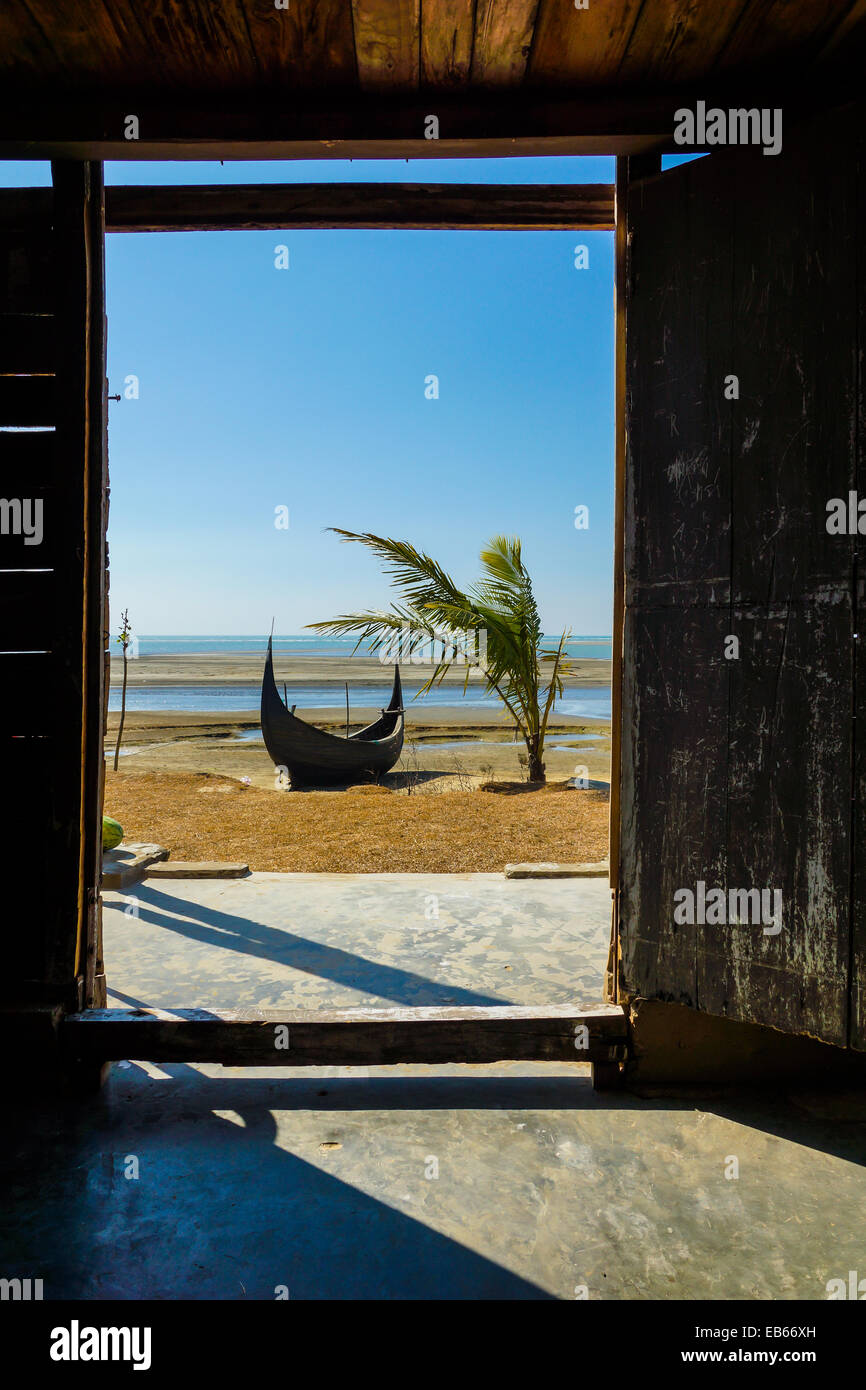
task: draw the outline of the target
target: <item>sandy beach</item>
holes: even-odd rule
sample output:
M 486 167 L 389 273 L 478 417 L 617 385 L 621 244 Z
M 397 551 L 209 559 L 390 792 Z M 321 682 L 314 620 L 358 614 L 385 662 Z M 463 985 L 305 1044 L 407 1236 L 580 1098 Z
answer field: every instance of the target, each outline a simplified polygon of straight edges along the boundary
M 161 709 L 157 711 L 127 710 L 119 771 L 130 772 L 210 773 L 232 778 L 249 778 L 251 785 L 272 790 L 275 776 L 260 734 L 258 705 L 263 658 L 260 652 L 144 655 L 128 663 L 128 686 L 132 688 L 249 686 L 249 708 L 222 712 Z M 384 783 L 397 791 L 410 783 L 419 791 L 465 790 L 491 779 L 521 779 L 523 744 L 513 742 L 511 718 L 497 705 L 484 708 L 460 705 L 465 668 L 453 667 L 446 675 L 445 685 L 454 690 L 454 704 L 432 706 L 421 699 L 407 702 L 405 754 Z M 390 668 L 371 657 L 279 657 L 274 660 L 278 685 L 285 683 L 289 693 L 313 686 L 334 689 L 334 703 L 301 710 L 304 719 L 333 732 L 345 732 L 344 682 L 350 683 L 352 731 L 376 719 L 380 708 L 363 702 L 363 687 L 390 684 Z M 592 780 L 608 781 L 610 749 L 610 721 L 557 715 L 549 725 L 546 759 L 548 777 L 563 781 L 583 765 Z M 565 687 L 602 687 L 610 683 L 610 661 L 580 658 Z M 430 666 L 403 666 L 404 685 L 427 679 Z M 106 753 L 113 756 L 119 714 L 109 713 Z M 122 676 L 122 660 L 112 656 L 112 684 L 115 688 Z
M 252 786 L 273 790 L 275 781 L 273 768 L 261 738 L 258 710 L 252 709 L 228 715 L 179 712 L 127 712 L 118 773 L 164 772 L 217 774 L 228 778 L 249 778 Z M 406 742 L 400 762 L 382 781 L 397 791 L 412 783 L 414 790 L 430 793 L 474 787 L 488 780 L 519 779 L 525 775 L 519 759 L 524 746 L 513 742 L 510 721 L 496 712 L 439 708 L 427 714 L 408 710 Z M 547 740 L 546 765 L 549 779 L 561 781 L 574 775 L 576 766 L 586 766 L 590 780 L 609 781 L 610 727 L 605 721 L 563 718 L 553 722 Z M 345 715 L 337 708 L 304 710 L 304 717 L 318 726 L 341 732 L 345 729 Z M 112 760 L 119 715 L 109 714 L 106 758 Z M 379 711 L 364 708 L 353 711 L 352 730 L 372 720 Z
M 258 693 L 264 665 L 264 652 L 245 653 L 145 654 L 128 662 L 128 684 L 134 687 L 213 684 L 250 684 Z M 352 687 L 391 681 L 393 667 L 373 657 L 286 657 L 275 653 L 274 664 L 277 685 L 333 685 L 341 689 L 346 681 Z M 611 661 L 600 659 L 580 658 L 573 662 L 573 672 L 563 678 L 565 687 L 610 685 Z M 404 683 L 427 680 L 432 668 L 429 663 L 416 665 L 403 663 L 401 667 Z M 463 686 L 466 666 L 454 665 L 445 675 L 444 683 L 449 686 Z M 111 685 L 119 685 L 122 679 L 122 658 L 111 655 Z
M 111 771 L 120 713 L 110 711 L 105 745 L 107 765 L 105 809 L 122 822 L 128 839 L 156 841 L 169 848 L 174 858 L 240 859 L 261 870 L 371 872 L 399 866 L 403 871 L 500 871 L 508 859 L 562 860 L 603 859 L 607 851 L 607 784 L 610 765 L 610 722 L 559 714 L 549 724 L 545 755 L 548 789 L 513 795 L 525 785 L 524 744 L 513 740 L 513 723 L 501 706 L 460 705 L 464 673 L 455 668 L 447 676 L 454 703 L 407 702 L 405 744 L 399 763 L 374 786 L 288 793 L 279 785 L 260 733 L 259 694 L 263 661 L 260 653 L 147 655 L 129 663 L 129 687 L 138 690 L 176 688 L 180 705 L 198 692 L 231 688 L 247 709 L 127 709 L 118 773 Z M 312 658 L 277 660 L 276 679 L 303 698 L 304 689 L 335 702 L 299 710 L 306 721 L 334 732 L 345 733 L 344 681 L 351 687 L 351 732 L 374 720 L 380 708 L 363 702 L 364 689 L 390 684 L 389 669 L 373 658 Z M 609 661 L 587 659 L 579 661 L 566 686 L 604 687 L 609 681 Z M 404 687 L 416 686 L 429 675 L 429 667 L 403 667 Z M 565 790 L 579 769 L 599 790 Z M 112 660 L 113 686 L 123 673 L 120 661 Z

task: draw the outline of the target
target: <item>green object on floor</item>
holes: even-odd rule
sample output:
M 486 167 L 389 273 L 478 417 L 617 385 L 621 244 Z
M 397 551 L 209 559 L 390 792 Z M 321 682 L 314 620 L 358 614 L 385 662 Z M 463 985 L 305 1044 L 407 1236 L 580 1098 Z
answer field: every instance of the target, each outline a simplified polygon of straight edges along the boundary
M 122 841 L 124 835 L 123 826 L 116 820 L 104 814 L 102 824 L 102 840 L 103 850 L 110 850 L 116 848 Z

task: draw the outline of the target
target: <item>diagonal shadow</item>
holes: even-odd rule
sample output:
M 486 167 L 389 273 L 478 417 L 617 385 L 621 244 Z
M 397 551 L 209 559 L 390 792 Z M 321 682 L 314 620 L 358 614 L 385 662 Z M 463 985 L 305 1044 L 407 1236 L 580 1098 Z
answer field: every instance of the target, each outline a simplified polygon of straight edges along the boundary
M 138 894 L 138 918 L 201 943 L 244 954 L 407 1005 L 463 1004 L 468 1005 L 500 1005 L 512 1002 L 498 996 L 456 986 L 436 983 L 414 972 L 370 960 L 355 953 L 316 942 L 289 931 L 276 928 L 179 898 L 140 884 Z M 168 915 L 171 911 L 183 915 L 184 920 Z
M 215 1113 L 210 1081 L 190 1068 L 172 1066 L 172 1074 L 190 1072 L 172 1096 L 137 1069 L 112 1082 L 101 1105 L 42 1111 L 36 1127 L 25 1126 L 8 1173 L 12 1195 L 0 1234 L 0 1267 L 13 1276 L 18 1270 L 45 1280 L 44 1299 L 111 1299 L 274 1300 L 276 1287 L 285 1285 L 292 1300 L 551 1300 L 555 1295 L 429 1225 L 422 1218 L 397 1209 L 280 1146 L 271 1102 L 264 1091 L 238 1111 L 242 1126 Z M 133 1154 L 140 1162 L 140 1179 L 126 1181 L 123 1166 Z M 424 1180 L 419 1167 L 416 1196 L 422 1197 Z

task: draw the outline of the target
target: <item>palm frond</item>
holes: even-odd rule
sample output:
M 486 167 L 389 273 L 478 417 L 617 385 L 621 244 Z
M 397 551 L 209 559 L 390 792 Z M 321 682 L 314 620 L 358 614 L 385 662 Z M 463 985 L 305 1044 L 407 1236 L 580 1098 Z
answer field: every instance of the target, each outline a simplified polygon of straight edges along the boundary
M 419 697 L 442 682 L 453 664 L 466 662 L 464 693 L 473 669 L 482 673 L 488 692 L 496 694 L 515 721 L 515 728 L 540 759 L 550 714 L 562 691 L 562 678 L 573 666 L 563 655 L 568 634 L 563 633 L 556 652 L 542 647 L 542 626 L 530 575 L 523 561 L 519 537 L 495 535 L 481 551 L 482 576 L 464 592 L 437 561 L 408 542 L 329 527 L 342 541 L 362 544 L 377 556 L 402 598 L 389 610 L 340 615 L 330 620 L 308 624 L 309 629 L 334 635 L 359 634 L 355 650 L 365 642 L 371 652 L 379 651 L 399 633 L 401 650 L 410 656 L 431 639 L 444 643 L 441 652 L 434 648 L 434 668 L 419 692 Z M 449 645 L 448 638 L 478 641 L 484 633 L 484 660 L 472 661 Z M 540 668 L 553 663 L 546 691 L 540 692 Z

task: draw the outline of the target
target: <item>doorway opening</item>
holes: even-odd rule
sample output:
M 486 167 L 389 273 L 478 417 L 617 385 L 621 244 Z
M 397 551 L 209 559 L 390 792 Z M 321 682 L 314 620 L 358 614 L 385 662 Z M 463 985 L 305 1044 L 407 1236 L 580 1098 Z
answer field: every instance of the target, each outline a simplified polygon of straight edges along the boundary
M 157 225 L 142 210 L 142 190 L 108 188 L 112 639 L 125 612 L 133 626 L 127 652 L 113 639 L 105 808 L 134 846 L 158 846 L 170 855 L 105 897 L 109 1004 L 237 1008 L 378 1006 L 526 1007 L 601 1002 L 609 933 L 610 601 L 614 519 L 613 231 L 606 229 L 503 230 L 489 211 L 482 230 L 366 225 L 362 215 L 328 230 L 263 228 L 128 236 L 111 232 L 139 198 L 138 228 Z M 462 594 L 487 595 L 518 536 L 530 601 L 537 603 L 538 697 L 544 724 L 543 782 L 521 729 L 520 653 L 491 686 L 481 630 L 462 649 L 440 623 L 417 637 L 411 589 L 395 585 L 392 558 L 368 538 L 398 541 L 437 563 Z M 406 730 L 393 765 L 336 784 L 301 784 L 265 745 L 258 707 L 270 620 L 280 707 L 344 746 L 389 704 L 395 659 L 401 671 Z M 404 618 L 376 643 L 340 619 L 358 611 Z M 564 160 L 575 183 L 613 161 Z M 117 746 L 124 666 L 126 683 L 123 735 Z M 546 710 L 551 669 L 563 682 Z M 259 921 L 245 903 L 256 886 Z M 598 937 L 588 955 L 587 921 Z

